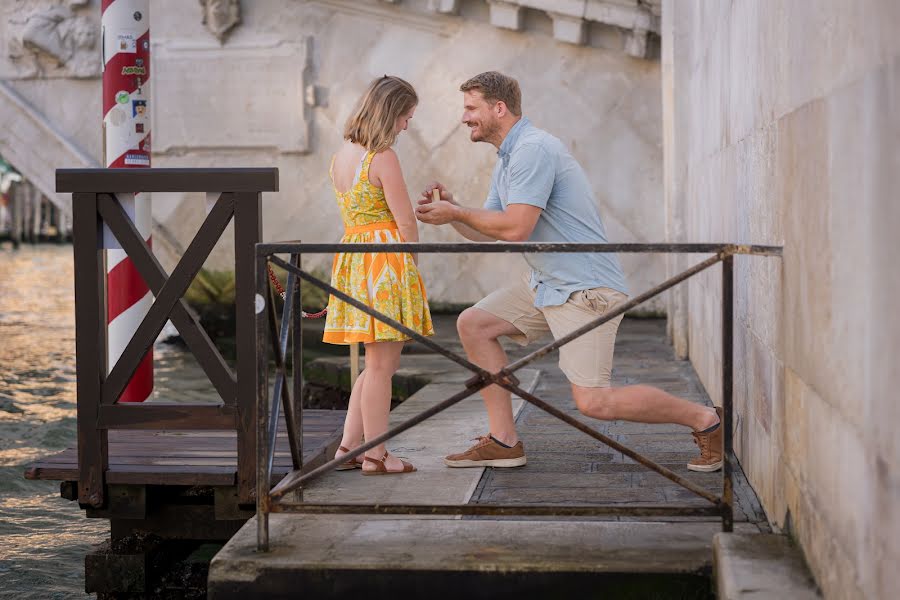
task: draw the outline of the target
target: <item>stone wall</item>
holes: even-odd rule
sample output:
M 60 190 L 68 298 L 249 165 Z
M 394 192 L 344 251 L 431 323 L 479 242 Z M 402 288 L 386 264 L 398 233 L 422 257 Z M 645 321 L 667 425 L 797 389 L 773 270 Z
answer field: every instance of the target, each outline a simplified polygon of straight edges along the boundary
M 900 560 L 900 444 L 896 429 L 900 416 L 896 394 L 900 325 L 894 305 L 900 291 L 900 272 L 894 264 L 900 221 L 900 111 L 900 4 L 892 0 L 798 2 L 741 0 L 729 3 L 665 0 L 662 25 L 665 171 L 668 237 L 673 241 L 734 241 L 784 245 L 784 259 L 740 257 L 736 259 L 735 362 L 736 451 L 773 524 L 797 537 L 827 598 L 889 598 L 900 588 L 896 566 Z M 720 401 L 720 271 L 715 268 L 670 297 L 671 329 L 677 348 L 687 353 L 716 402 Z M 692 261 L 683 258 L 668 265 L 673 270 Z
M 398 3 L 381 0 L 266 0 L 241 2 L 241 23 L 214 36 L 215 23 L 203 24 L 202 3 L 179 0 L 153 0 L 151 14 L 152 72 L 150 110 L 153 121 L 153 165 L 159 167 L 277 166 L 280 170 L 281 192 L 264 196 L 266 240 L 338 241 L 341 227 L 327 172 L 345 120 L 359 94 L 373 77 L 392 72 L 414 83 L 422 99 L 409 129 L 397 144 L 408 187 L 415 193 L 433 178 L 443 181 L 466 203 L 479 206 L 486 194 L 495 157 L 492 146 L 471 144 L 461 123 L 460 82 L 479 72 L 495 68 L 518 77 L 523 87 L 525 114 L 564 141 L 589 172 L 612 241 L 658 241 L 664 237 L 659 62 L 654 56 L 659 2 L 585 0 L 492 2 L 481 0 L 404 0 Z M 1 76 L 65 139 L 73 141 L 100 162 L 100 84 L 81 65 L 79 73 L 41 52 L 0 59 Z M 521 259 L 491 255 L 432 257 L 421 258 L 431 299 L 448 302 L 475 301 L 505 277 L 525 267 Z M 154 199 L 156 250 L 165 266 L 172 267 L 179 243 L 186 244 L 204 216 L 205 199 L 157 194 Z M 22 21 L 36 10 L 68 5 L 74 17 L 99 20 L 99 1 L 29 0 L 3 5 L 5 21 Z M 664 260 L 652 256 L 623 256 L 630 287 L 638 292 L 663 279 Z M 420 226 L 423 241 L 460 241 L 452 230 Z M 0 43 L 19 52 L 20 29 L 0 27 Z M 227 234 L 209 263 L 220 267 L 229 261 L 231 240 Z M 326 266 L 330 258 L 321 256 L 306 263 Z M 9 109 L 0 101 L 0 117 Z

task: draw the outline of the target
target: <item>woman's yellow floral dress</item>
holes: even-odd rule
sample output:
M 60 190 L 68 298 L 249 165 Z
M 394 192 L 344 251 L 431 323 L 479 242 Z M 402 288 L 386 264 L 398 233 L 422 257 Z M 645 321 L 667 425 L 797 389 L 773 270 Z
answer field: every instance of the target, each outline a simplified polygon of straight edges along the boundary
M 410 253 L 340 253 L 335 256 L 332 271 L 332 286 L 423 335 L 433 335 L 433 327 L 423 281 Z M 330 174 L 340 208 L 345 229 L 341 243 L 391 243 L 403 241 L 384 195 L 384 191 L 369 182 L 368 170 L 375 153 L 369 151 L 363 159 L 358 178 L 349 191 L 341 194 L 334 185 L 333 160 Z M 340 344 L 409 340 L 408 336 L 330 295 L 323 339 L 325 343 Z

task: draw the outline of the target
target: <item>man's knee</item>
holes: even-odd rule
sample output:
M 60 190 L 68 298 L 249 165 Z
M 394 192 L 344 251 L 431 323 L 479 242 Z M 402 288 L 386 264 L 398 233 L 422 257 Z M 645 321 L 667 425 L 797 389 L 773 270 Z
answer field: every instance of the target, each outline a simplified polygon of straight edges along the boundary
M 489 339 L 490 335 L 489 328 L 487 327 L 489 319 L 492 315 L 474 307 L 470 307 L 461 312 L 457 320 L 457 330 L 461 339 Z
M 579 386 L 572 384 L 573 396 L 576 406 L 581 413 L 590 417 L 601 420 L 613 420 L 616 418 L 612 400 L 612 388 L 591 388 Z

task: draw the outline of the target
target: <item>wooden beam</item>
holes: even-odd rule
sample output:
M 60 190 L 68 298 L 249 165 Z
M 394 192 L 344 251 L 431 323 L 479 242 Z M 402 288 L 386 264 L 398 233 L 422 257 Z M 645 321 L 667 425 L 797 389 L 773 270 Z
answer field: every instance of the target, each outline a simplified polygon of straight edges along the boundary
M 135 168 L 131 169 L 56 169 L 56 192 L 80 192 L 101 193 L 134 192 L 256 192 L 279 191 L 279 176 L 277 168 L 185 168 L 181 169 L 161 168 Z
M 237 411 L 234 407 L 221 405 L 173 404 L 154 403 L 145 404 L 141 403 L 127 403 L 101 406 L 98 414 L 97 426 L 103 429 L 134 429 L 155 430 L 159 429 L 178 430 L 232 430 L 236 428 Z
M 238 436 L 238 484 L 239 500 L 241 504 L 251 504 L 255 500 L 257 447 L 256 415 L 258 376 L 258 357 L 261 351 L 265 357 L 266 329 L 265 314 L 261 320 L 257 318 L 255 246 L 262 240 L 261 193 L 236 193 L 234 234 L 235 246 L 235 294 L 237 365 L 237 404 L 239 417 Z M 265 280 L 264 272 L 261 281 Z
M 78 499 L 82 506 L 101 507 L 104 503 L 104 475 L 108 465 L 108 439 L 106 430 L 98 427 L 100 400 L 106 372 L 106 317 L 105 268 L 101 245 L 101 223 L 98 212 L 96 193 L 75 193 L 73 197 L 74 236 L 73 240 L 76 319 L 76 380 L 79 481 Z

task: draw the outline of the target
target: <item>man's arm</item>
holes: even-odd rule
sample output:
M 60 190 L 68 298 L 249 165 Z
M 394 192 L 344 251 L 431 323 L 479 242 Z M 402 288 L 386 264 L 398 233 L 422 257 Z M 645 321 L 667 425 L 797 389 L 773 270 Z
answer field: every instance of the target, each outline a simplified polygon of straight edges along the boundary
M 494 204 L 489 197 L 487 208 L 481 209 L 462 206 L 454 201 L 452 195 L 439 184 L 435 183 L 427 187 L 416 211 L 417 218 L 424 223 L 435 225 L 451 224 L 462 236 L 474 241 L 525 241 L 529 238 L 543 209 L 531 203 L 510 203 L 506 209 L 493 210 L 489 207 L 500 206 L 499 198 Z M 435 203 L 431 198 L 432 189 L 441 189 L 441 200 Z
M 430 204 L 434 201 L 433 190 L 437 189 L 440 195 L 440 199 L 454 205 L 459 206 L 451 194 L 441 183 L 435 182 L 427 186 L 418 202 L 419 206 Z M 450 223 L 455 230 L 466 239 L 477 242 L 492 242 L 497 239 L 483 234 L 459 221 L 451 221 Z M 416 209 L 417 219 L 421 212 Z
M 528 204 L 509 204 L 505 210 L 499 211 L 456 206 L 453 224 L 459 223 L 476 231 L 484 236 L 503 241 L 524 241 L 528 240 L 542 212 L 541 208 Z

